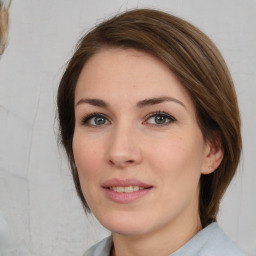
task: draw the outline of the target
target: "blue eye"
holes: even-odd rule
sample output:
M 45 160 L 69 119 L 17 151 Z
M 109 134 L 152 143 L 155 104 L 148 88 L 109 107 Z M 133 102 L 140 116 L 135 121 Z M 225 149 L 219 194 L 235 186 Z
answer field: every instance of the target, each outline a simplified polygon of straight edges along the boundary
M 158 126 L 162 126 L 170 124 L 170 123 L 175 121 L 175 119 L 171 116 L 168 114 L 164 112 L 159 112 L 161 111 L 154 113 L 152 113 L 147 117 L 146 122 L 153 125 Z
M 100 113 L 95 113 L 85 117 L 82 121 L 82 122 L 84 125 L 93 126 L 101 126 L 106 125 L 110 123 L 104 115 Z

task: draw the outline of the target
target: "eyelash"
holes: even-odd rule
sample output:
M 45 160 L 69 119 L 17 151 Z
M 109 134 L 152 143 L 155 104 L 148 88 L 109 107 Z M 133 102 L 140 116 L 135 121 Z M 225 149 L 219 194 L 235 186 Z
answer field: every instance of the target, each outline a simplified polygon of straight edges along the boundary
M 172 123 L 176 121 L 176 119 L 172 116 L 168 114 L 165 112 L 161 111 L 157 111 L 149 114 L 145 117 L 145 121 L 143 121 L 143 125 L 144 124 L 151 118 L 159 116 L 166 118 L 168 120 L 170 120 L 166 123 L 160 124 L 152 124 L 148 123 L 148 125 L 156 127 L 160 127 L 170 125 L 170 123 Z M 108 124 L 97 125 L 93 125 L 89 124 L 89 121 L 96 117 L 101 117 L 105 119 L 106 121 L 110 123 L 110 121 L 108 121 L 108 117 L 104 114 L 100 113 L 93 113 L 88 115 L 82 119 L 82 124 L 91 127 L 96 128 L 107 125 Z
M 101 113 L 93 113 L 88 115 L 82 119 L 82 124 L 90 127 L 95 127 L 93 128 L 98 127 L 101 125 L 93 125 L 89 124 L 89 121 L 96 117 L 101 117 L 107 120 L 107 119 L 106 115 L 105 115 Z
M 146 120 L 147 122 L 150 118 L 160 116 L 165 118 L 169 120 L 167 123 L 159 124 L 149 124 L 149 125 L 157 127 L 165 126 L 169 125 L 177 120 L 172 116 L 168 114 L 165 112 L 161 111 L 157 111 L 157 112 L 150 113 L 150 114 L 146 116 Z

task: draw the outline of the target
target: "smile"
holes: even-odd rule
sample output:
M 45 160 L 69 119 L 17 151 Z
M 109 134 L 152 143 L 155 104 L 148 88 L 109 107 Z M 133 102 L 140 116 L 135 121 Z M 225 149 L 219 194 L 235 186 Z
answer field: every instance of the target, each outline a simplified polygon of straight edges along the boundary
M 145 189 L 144 187 L 134 186 L 124 186 L 126 187 L 118 186 L 112 186 L 114 187 L 109 187 L 110 190 L 120 193 L 130 193 L 136 191 Z
M 102 186 L 102 188 L 106 197 L 107 198 L 112 201 L 116 203 L 123 204 L 131 203 L 147 195 L 151 192 L 154 187 L 151 185 L 147 184 L 135 179 L 127 179 L 123 180 L 117 179 L 113 179 L 106 181 Z

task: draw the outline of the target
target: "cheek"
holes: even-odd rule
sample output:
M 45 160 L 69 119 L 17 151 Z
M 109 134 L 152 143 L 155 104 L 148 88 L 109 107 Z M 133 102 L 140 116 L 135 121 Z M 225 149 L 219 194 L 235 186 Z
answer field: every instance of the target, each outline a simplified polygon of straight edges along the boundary
M 180 181 L 186 183 L 191 183 L 191 179 L 198 180 L 198 177 L 200 177 L 202 161 L 203 161 L 203 143 L 201 143 L 200 137 L 191 139 L 189 138 L 175 136 L 175 138 L 167 139 L 160 142 L 154 144 L 154 152 L 150 151 L 147 151 L 148 157 L 146 158 L 150 160 L 149 165 L 153 167 L 161 178 L 167 178 L 175 183 L 175 182 Z
M 77 169 L 81 187 L 84 196 L 90 208 L 93 210 L 92 206 L 98 203 L 98 202 L 94 200 L 98 198 L 98 188 L 99 182 L 102 173 L 99 171 L 102 170 L 101 164 L 102 152 L 102 147 L 98 147 L 99 143 L 94 142 L 88 138 L 80 136 L 75 133 L 73 140 L 73 149 L 74 157 Z
M 176 209 L 174 214 L 180 214 L 184 208 L 191 204 L 197 205 L 199 183 L 201 172 L 201 150 L 196 140 L 189 140 L 181 138 L 177 138 L 170 141 L 166 141 L 154 147 L 154 153 L 150 152 L 148 156 L 150 169 L 154 171 L 158 186 L 161 188 L 161 197 L 163 198 L 161 202 L 165 205 L 169 205 L 171 207 L 167 207 L 163 210 L 167 214 L 174 209 Z
M 80 180 L 82 186 L 82 188 L 85 182 L 90 183 L 89 181 L 93 179 L 97 176 L 99 168 L 100 162 L 100 158 L 102 158 L 102 152 L 101 147 L 97 146 L 100 145 L 89 139 L 84 136 L 79 136 L 79 134 L 74 133 L 73 142 L 73 149 L 74 157 Z

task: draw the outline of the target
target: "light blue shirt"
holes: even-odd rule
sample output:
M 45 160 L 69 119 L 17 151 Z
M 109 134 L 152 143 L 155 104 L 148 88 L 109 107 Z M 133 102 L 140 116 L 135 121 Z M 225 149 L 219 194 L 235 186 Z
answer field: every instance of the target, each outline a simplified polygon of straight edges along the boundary
M 241 249 L 237 247 L 235 243 L 230 240 L 224 233 L 217 223 L 212 223 L 198 233 L 190 240 L 186 244 L 170 255 L 171 256 L 247 256 Z M 90 248 L 83 256 L 110 256 L 110 253 L 113 242 L 112 243 L 112 238 L 111 236 L 104 239 Z

